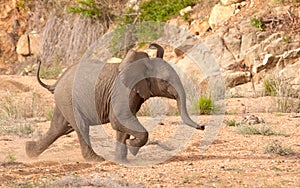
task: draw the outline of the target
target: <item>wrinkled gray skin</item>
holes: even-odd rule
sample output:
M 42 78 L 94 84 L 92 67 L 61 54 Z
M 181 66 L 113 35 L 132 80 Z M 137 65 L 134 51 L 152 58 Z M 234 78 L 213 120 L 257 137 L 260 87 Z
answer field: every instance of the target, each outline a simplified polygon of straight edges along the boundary
M 131 49 L 121 64 L 105 64 L 98 78 L 95 88 L 95 97 L 97 113 L 102 124 L 110 122 L 115 131 L 116 129 L 117 141 L 122 144 L 117 144 L 116 149 L 116 160 L 122 162 L 127 162 L 127 149 L 135 156 L 139 149 L 147 143 L 148 137 L 148 132 L 140 123 L 136 117 L 136 114 L 144 102 L 151 97 L 166 97 L 176 100 L 180 114 L 184 123 L 194 128 L 204 130 L 204 125 L 199 125 L 190 119 L 187 113 L 185 92 L 177 74 L 167 63 L 160 58 L 156 58 L 150 59 L 146 53 L 142 52 L 136 52 Z M 87 160 L 98 161 L 104 161 L 103 157 L 96 154 L 91 147 L 88 140 L 83 139 L 88 135 L 89 125 L 80 129 L 85 131 L 83 136 L 77 126 L 73 111 L 72 100 L 72 90 L 74 77 L 78 64 L 75 64 L 67 69 L 55 85 L 54 95 L 55 99 L 55 107 L 50 128 L 38 141 L 28 141 L 26 144 L 26 152 L 29 157 L 36 157 L 49 147 L 53 142 L 61 136 L 68 134 L 75 130 L 79 140 L 83 157 Z M 129 112 L 124 105 L 118 106 L 112 106 L 111 101 L 112 94 L 115 100 L 122 99 L 123 92 L 118 90 L 118 86 L 115 86 L 115 81 L 118 75 L 126 79 L 132 79 L 139 74 L 144 74 L 146 79 L 139 81 L 132 89 L 129 95 Z M 147 78 L 148 71 L 156 71 L 165 79 Z M 136 64 L 132 62 L 143 59 Z M 133 136 L 132 140 L 129 136 Z

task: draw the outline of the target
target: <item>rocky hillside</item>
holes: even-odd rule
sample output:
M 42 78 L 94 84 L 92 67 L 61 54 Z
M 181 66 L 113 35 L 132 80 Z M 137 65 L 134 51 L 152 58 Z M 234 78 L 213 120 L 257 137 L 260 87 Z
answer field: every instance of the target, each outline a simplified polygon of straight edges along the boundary
M 265 1 L 251 0 L 214 0 L 212 1 L 202 1 L 193 6 L 185 8 L 166 22 L 184 28 L 192 34 L 179 46 L 173 47 L 163 46 L 167 49 L 166 56 L 171 62 L 175 62 L 189 73 L 202 85 L 207 81 L 202 73 L 196 71 L 185 56 L 177 49 L 183 49 L 188 52 L 197 42 L 202 41 L 210 49 L 221 69 L 230 96 L 252 96 L 263 95 L 274 90 L 278 95 L 288 88 L 290 96 L 299 97 L 300 87 L 300 2 L 296 0 L 269 0 Z M 41 56 L 47 64 L 56 63 L 68 65 L 78 61 L 90 45 L 101 36 L 116 27 L 116 17 L 108 21 L 96 22 L 92 19 L 69 13 L 65 8 L 74 1 L 58 1 L 52 0 L 40 2 L 17 0 L 12 1 L 4 0 L 0 2 L 0 57 L 0 74 L 30 74 L 34 69 L 36 56 Z M 116 14 L 124 14 L 124 3 L 127 7 L 132 6 L 139 10 L 138 1 L 127 1 L 115 0 L 110 7 Z M 266 91 L 266 85 L 269 81 L 271 89 Z

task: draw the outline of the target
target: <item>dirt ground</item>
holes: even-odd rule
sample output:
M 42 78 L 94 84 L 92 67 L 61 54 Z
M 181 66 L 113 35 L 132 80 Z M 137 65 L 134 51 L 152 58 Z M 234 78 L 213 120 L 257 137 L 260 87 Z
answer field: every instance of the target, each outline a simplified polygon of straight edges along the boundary
M 36 138 L 48 129 L 50 122 L 42 118 L 37 119 L 27 118 L 28 123 L 34 122 L 35 132 L 27 136 L 10 135 L 0 134 L 0 187 L 7 187 L 300 187 L 300 114 L 287 114 L 272 112 L 266 113 L 271 105 L 269 98 L 253 99 L 239 98 L 241 99 L 228 99 L 227 104 L 230 115 L 225 115 L 220 131 L 213 143 L 205 150 L 200 150 L 201 140 L 206 133 L 202 131 L 195 131 L 188 144 L 171 158 L 158 164 L 154 164 L 138 167 L 125 166 L 108 161 L 102 162 L 87 162 L 82 158 L 76 134 L 72 133 L 59 139 L 37 158 L 33 159 L 28 158 L 25 153 L 25 142 Z M 34 77 L 0 76 L 0 99 L 6 96 L 10 96 L 14 92 L 20 95 L 30 95 L 32 91 L 43 97 L 42 103 L 53 104 L 52 95 L 38 86 Z M 264 125 L 277 134 L 271 135 L 247 135 L 239 133 L 240 127 L 226 126 L 226 120 L 242 121 L 246 105 L 248 113 L 261 118 L 265 121 Z M 150 135 L 150 142 L 161 141 L 178 129 L 180 117 L 165 117 L 161 123 L 156 125 L 155 130 Z M 289 148 L 290 153 L 283 156 L 266 152 L 266 147 L 275 141 L 285 148 Z M 198 116 L 198 122 L 206 122 L 211 119 L 211 116 Z M 144 149 L 153 147 L 149 143 Z M 109 130 L 109 125 L 105 125 L 106 129 Z

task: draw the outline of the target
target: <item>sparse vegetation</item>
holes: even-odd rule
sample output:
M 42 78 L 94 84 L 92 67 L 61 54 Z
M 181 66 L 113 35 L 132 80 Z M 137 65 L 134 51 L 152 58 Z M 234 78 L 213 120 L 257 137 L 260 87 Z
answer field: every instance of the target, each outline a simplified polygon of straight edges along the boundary
M 34 130 L 32 126 L 32 123 L 23 121 L 14 121 L 12 120 L 8 121 L 3 120 L 1 121 L 0 122 L 0 135 L 17 135 L 21 137 L 25 136 L 25 137 L 31 134 Z
M 249 135 L 255 135 L 272 136 L 272 135 L 279 136 L 287 136 L 282 133 L 280 133 L 273 131 L 271 127 L 270 127 L 265 124 L 260 124 L 256 126 L 254 125 L 249 125 L 243 124 L 238 126 L 238 131 L 240 134 Z
M 40 111 L 41 105 L 39 105 L 40 97 L 37 93 L 31 93 L 31 95 L 27 97 L 21 96 L 14 94 L 10 96 L 5 96 L 0 102 L 0 115 L 1 119 L 5 119 L 5 120 L 9 119 L 18 120 L 22 120 L 27 118 L 38 117 L 42 116 L 43 112 Z
M 291 148 L 282 146 L 282 143 L 280 141 L 276 140 L 275 140 L 270 143 L 271 144 L 266 145 L 264 149 L 264 153 L 270 154 L 274 154 L 282 156 L 294 154 L 294 152 Z
M 265 79 L 263 83 L 265 95 L 274 97 L 276 101 L 277 108 L 279 112 L 284 112 L 284 113 L 288 112 L 297 111 L 299 108 L 295 102 L 293 101 L 298 97 L 299 97 L 293 90 L 290 83 L 290 80 L 285 78 L 281 76 L 276 76 L 269 78 Z

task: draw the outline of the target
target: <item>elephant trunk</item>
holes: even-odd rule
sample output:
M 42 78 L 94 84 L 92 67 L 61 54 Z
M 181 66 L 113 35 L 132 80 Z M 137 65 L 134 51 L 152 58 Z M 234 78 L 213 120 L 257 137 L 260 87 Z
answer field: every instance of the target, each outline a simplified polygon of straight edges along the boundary
M 193 121 L 190 117 L 187 111 L 186 104 L 186 97 L 184 89 L 181 83 L 182 82 L 174 82 L 173 86 L 176 91 L 176 95 L 175 96 L 177 103 L 178 109 L 181 117 L 184 123 L 192 127 L 197 129 L 204 130 L 205 126 L 204 125 L 200 125 Z

